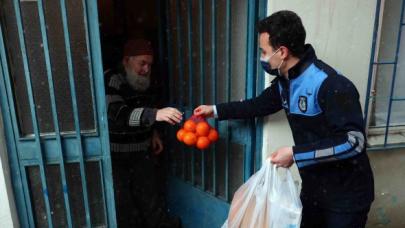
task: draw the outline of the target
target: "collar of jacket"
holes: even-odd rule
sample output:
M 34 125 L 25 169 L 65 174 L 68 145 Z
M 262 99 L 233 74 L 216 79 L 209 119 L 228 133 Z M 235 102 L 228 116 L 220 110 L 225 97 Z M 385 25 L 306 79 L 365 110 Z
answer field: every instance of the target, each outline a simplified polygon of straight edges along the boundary
M 289 77 L 288 77 L 290 80 L 296 78 L 302 74 L 317 58 L 314 50 L 311 44 L 306 44 L 305 47 L 305 51 L 298 63 L 291 68 L 289 69 L 288 73 Z

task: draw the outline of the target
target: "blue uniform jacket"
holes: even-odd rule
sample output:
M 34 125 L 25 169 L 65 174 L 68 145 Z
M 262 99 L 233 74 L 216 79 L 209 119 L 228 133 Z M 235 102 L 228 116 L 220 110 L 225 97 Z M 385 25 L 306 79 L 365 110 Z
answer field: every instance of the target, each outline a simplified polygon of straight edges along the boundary
M 317 58 L 311 45 L 307 44 L 305 53 L 297 64 L 288 71 L 289 79 L 282 77 L 275 78 L 271 83 L 258 97 L 244 101 L 216 104 L 218 119 L 242 119 L 268 115 L 283 109 L 286 113 L 292 132 L 295 144 L 293 148 L 294 159 L 299 169 L 302 180 L 302 190 L 301 197 L 304 207 L 309 204 L 336 211 L 351 211 L 362 210 L 369 207 L 374 198 L 374 187 L 373 176 L 366 151 L 366 142 L 364 128 L 364 124 L 358 91 L 351 81 Z

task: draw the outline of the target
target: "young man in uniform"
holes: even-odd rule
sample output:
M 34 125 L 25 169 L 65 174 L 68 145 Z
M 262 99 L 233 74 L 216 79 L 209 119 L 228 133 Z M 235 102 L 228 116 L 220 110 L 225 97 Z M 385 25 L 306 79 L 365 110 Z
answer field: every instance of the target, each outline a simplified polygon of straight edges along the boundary
M 277 12 L 259 22 L 258 30 L 261 53 L 261 62 L 265 72 L 276 76 L 269 87 L 264 90 L 258 97 L 244 101 L 219 104 L 213 106 L 203 105 L 195 108 L 194 115 L 215 116 L 221 120 L 228 119 L 241 119 L 269 115 L 283 109 L 286 113 L 293 135 L 295 145 L 280 148 L 271 154 L 271 160 L 276 166 L 289 167 L 295 162 L 298 167 L 302 180 L 301 200 L 303 204 L 303 214 L 301 227 L 328 228 L 352 228 L 365 227 L 370 206 L 374 198 L 374 187 L 373 176 L 368 157 L 366 153 L 365 129 L 358 91 L 350 80 L 316 57 L 313 47 L 309 44 L 305 44 L 306 33 L 299 16 L 293 12 L 284 10 Z

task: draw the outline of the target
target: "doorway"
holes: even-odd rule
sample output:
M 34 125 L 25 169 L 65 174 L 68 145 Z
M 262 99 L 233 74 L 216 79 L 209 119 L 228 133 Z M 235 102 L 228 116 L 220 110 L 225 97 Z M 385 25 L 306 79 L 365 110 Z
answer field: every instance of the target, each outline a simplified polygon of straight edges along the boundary
M 1 109 L 4 119 L 9 121 L 4 121 L 8 154 L 15 197 L 20 224 L 24 227 L 111 227 L 116 226 L 107 125 L 105 114 L 105 99 L 96 1 L 90 0 L 77 1 L 73 0 L 32 0 L 28 1 L 12 0 L 0 0 L 0 7 L 0 87 L 0 99 Z

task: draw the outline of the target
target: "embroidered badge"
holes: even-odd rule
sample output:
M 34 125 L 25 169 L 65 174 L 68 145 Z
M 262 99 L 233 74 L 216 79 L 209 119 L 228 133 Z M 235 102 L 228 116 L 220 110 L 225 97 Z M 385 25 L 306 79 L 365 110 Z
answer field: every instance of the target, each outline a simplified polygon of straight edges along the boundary
M 305 96 L 300 96 L 299 98 L 298 105 L 300 110 L 305 113 L 307 110 L 307 97 Z

